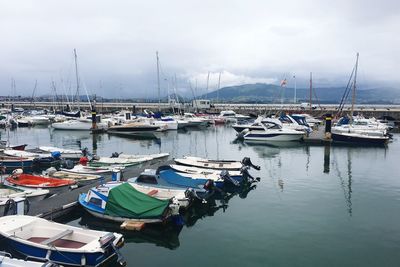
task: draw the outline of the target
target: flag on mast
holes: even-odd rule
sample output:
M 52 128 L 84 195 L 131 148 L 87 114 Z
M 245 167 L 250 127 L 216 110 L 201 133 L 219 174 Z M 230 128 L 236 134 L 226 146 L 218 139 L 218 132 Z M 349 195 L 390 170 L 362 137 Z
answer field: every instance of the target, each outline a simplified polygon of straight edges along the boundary
M 287 80 L 285 77 L 281 82 L 280 86 L 282 87 L 286 87 L 287 81 Z

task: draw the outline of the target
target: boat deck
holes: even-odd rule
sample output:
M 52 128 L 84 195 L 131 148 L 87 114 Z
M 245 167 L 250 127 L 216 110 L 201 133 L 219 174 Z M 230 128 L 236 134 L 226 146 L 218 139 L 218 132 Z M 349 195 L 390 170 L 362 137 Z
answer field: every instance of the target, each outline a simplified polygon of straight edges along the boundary
M 73 248 L 75 249 L 80 248 L 86 245 L 86 243 L 71 240 L 63 239 L 58 239 L 51 243 L 53 246 L 63 248 Z M 44 241 L 48 239 L 49 238 L 43 237 L 32 237 L 27 240 L 29 241 L 40 244 Z

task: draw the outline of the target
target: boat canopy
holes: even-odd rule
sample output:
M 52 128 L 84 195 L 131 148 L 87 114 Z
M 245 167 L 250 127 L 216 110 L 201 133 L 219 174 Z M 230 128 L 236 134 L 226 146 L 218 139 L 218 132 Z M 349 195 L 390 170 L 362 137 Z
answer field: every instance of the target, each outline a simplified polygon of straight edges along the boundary
M 166 210 L 169 206 L 169 200 L 161 200 L 150 196 L 145 194 L 138 191 L 134 188 L 128 183 L 122 183 L 122 184 L 111 189 L 108 196 L 108 200 L 105 209 L 105 214 L 110 216 L 131 218 L 140 219 L 160 218 L 164 215 Z

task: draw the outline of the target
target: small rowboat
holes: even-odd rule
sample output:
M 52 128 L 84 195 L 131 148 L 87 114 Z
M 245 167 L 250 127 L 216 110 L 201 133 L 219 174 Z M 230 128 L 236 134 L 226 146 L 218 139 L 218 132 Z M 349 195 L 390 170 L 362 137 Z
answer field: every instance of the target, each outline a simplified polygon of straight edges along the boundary
M 194 167 L 211 169 L 222 170 L 239 170 L 241 169 L 243 165 L 240 161 L 224 160 L 211 160 L 198 157 L 196 157 L 186 156 L 186 157 L 178 159 L 174 159 L 177 164 Z
M 146 157 L 144 158 L 131 159 L 121 158 L 101 157 L 99 159 L 89 162 L 89 165 L 93 167 L 110 166 L 116 165 L 120 165 L 125 167 L 129 167 L 141 164 L 141 163 L 152 160 L 151 159 Z
M 143 155 L 125 154 L 120 154 L 119 153 L 118 158 L 129 159 L 134 159 L 151 158 L 149 159 L 154 160 L 164 158 L 169 156 L 169 153 L 160 153 L 158 154 L 153 154 Z
M 53 178 L 40 176 L 28 174 L 14 174 L 6 178 L 5 182 L 24 189 L 48 189 L 51 194 L 55 194 L 65 190 L 76 183 L 74 180 Z
M 32 168 L 34 159 L 33 157 L 20 157 L 4 156 L 0 156 L 0 166 L 4 166 L 6 168 L 6 172 L 9 173 L 17 169 L 29 170 Z
M 37 217 L 21 215 L 0 217 L 0 234 L 10 248 L 28 257 L 70 266 L 98 266 L 104 263 L 116 255 L 119 255 L 119 262 L 124 261 L 117 248 L 123 244 L 123 238 L 121 234 L 85 229 L 80 228 L 48 221 Z
M 84 186 L 90 184 L 95 183 L 103 179 L 103 177 L 99 175 L 84 174 L 67 172 L 65 171 L 55 171 L 57 172 L 49 173 L 49 176 L 53 178 L 64 179 L 68 179 L 76 181 L 77 185 L 80 186 Z
M 81 150 L 66 149 L 48 146 L 40 146 L 39 149 L 40 150 L 45 153 L 60 152 L 62 158 L 73 159 L 79 159 L 83 155 Z
M 207 175 L 216 174 L 220 174 L 221 172 L 220 170 L 210 169 L 200 168 L 187 166 L 174 164 L 172 164 L 168 166 L 172 167 L 171 168 L 178 172 L 192 174 L 200 174 Z M 240 171 L 229 171 L 229 173 L 232 177 L 235 176 L 242 176 L 242 175 Z
M 11 198 L 20 197 L 28 199 L 31 202 L 43 200 L 49 193 L 49 190 L 45 189 L 28 189 L 24 190 L 20 188 L 14 186 L 8 185 L 0 185 L 0 197 L 5 198 Z
M 0 251 L 0 266 L 3 267 L 58 267 L 59 265 L 49 262 L 47 263 L 24 260 L 13 258 L 12 258 L 11 254 L 4 252 Z
M 73 173 L 86 174 L 103 175 L 110 174 L 114 171 L 112 170 L 117 170 L 121 171 L 125 169 L 125 167 L 123 166 L 118 165 L 118 166 L 103 167 L 85 166 L 81 165 L 77 165 L 73 168 L 71 169 L 61 168 L 61 172 L 62 171 Z

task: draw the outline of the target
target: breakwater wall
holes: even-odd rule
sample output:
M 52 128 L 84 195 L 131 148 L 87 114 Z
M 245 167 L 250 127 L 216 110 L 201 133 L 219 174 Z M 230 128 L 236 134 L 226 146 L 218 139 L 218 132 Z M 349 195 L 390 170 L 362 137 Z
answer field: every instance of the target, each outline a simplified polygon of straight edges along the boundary
M 195 107 L 190 104 L 176 104 L 172 106 L 168 103 L 138 103 L 130 102 L 118 103 L 107 102 L 103 103 L 96 103 L 97 112 L 104 113 L 119 110 L 131 110 L 135 112 L 141 112 L 146 109 L 154 111 L 160 110 L 163 111 L 176 111 L 193 112 L 195 111 L 213 113 L 218 113 L 223 110 L 232 110 L 238 113 L 245 114 L 252 114 L 256 115 L 265 114 L 276 114 L 280 112 L 295 113 L 307 113 L 318 117 L 327 113 L 336 114 L 338 110 L 338 105 L 330 104 L 317 105 L 312 109 L 302 107 L 300 104 L 250 104 L 216 103 L 212 104 L 210 108 L 201 108 Z M 400 105 L 383 105 L 359 104 L 355 106 L 354 111 L 368 117 L 374 117 L 391 116 L 400 122 Z M 61 105 L 50 102 L 38 102 L 34 103 L 24 102 L 16 102 L 13 107 L 20 107 L 25 109 L 42 108 L 60 110 Z M 90 109 L 89 103 L 80 103 L 81 109 Z M 343 113 L 350 113 L 351 108 L 350 105 L 346 105 L 343 109 Z M 3 104 L 3 108 L 10 108 L 11 104 Z

